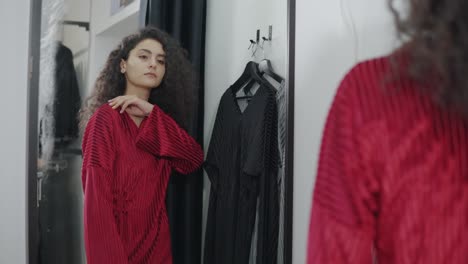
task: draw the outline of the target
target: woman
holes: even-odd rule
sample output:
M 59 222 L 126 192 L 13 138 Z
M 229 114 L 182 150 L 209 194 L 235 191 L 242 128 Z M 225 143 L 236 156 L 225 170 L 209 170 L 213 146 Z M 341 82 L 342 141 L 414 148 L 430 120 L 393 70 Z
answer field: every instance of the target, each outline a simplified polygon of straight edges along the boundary
M 400 264 L 435 263 L 468 264 L 468 77 L 468 2 L 464 0 L 421 0 L 409 2 L 409 16 L 403 20 L 393 8 L 399 30 L 410 41 L 401 48 L 388 56 L 360 63 L 347 74 L 337 92 L 326 123 L 313 199 L 313 206 L 309 232 L 308 263 L 357 264 Z
M 85 245 L 88 264 L 149 263 L 172 263 L 169 228 L 165 205 L 166 188 L 172 169 L 184 174 L 192 172 L 201 165 L 203 158 L 203 151 L 197 143 L 180 125 L 186 125 L 190 109 L 187 105 L 190 93 L 189 89 L 193 89 L 193 75 L 185 54 L 175 41 L 165 33 L 155 28 L 148 27 L 133 35 L 126 37 L 118 47 L 110 53 L 106 63 L 96 82 L 93 94 L 88 101 L 88 106 L 82 109 L 82 126 L 86 125 L 82 146 L 84 155 L 82 174 L 82 180 L 84 192 L 84 213 Z

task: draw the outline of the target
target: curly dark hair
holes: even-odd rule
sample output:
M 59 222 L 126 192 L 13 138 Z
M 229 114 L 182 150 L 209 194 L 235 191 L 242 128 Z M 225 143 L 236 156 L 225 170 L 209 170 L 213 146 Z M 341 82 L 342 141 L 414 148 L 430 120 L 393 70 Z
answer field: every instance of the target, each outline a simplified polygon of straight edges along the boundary
M 189 60 L 187 51 L 182 48 L 176 40 L 167 33 L 155 27 L 148 26 L 135 33 L 124 38 L 121 42 L 109 55 L 106 62 L 95 83 L 91 96 L 87 98 L 80 111 L 79 117 L 81 131 L 83 131 L 89 119 L 96 110 L 110 99 L 124 94 L 126 86 L 126 77 L 121 73 L 120 65 L 121 59 L 127 60 L 131 50 L 142 41 L 148 39 L 152 39 L 161 43 L 166 55 L 166 71 L 163 79 L 159 87 L 152 90 L 148 101 L 159 106 L 165 112 L 173 118 L 183 129 L 188 129 L 190 123 L 196 82 L 193 68 Z
M 464 0 L 408 0 L 408 14 L 404 17 L 398 12 L 393 0 L 388 0 L 389 7 L 394 15 L 397 28 L 400 38 L 408 42 L 403 48 L 404 54 L 408 55 L 409 71 L 410 76 L 420 82 L 424 83 L 437 101 L 443 105 L 452 107 L 456 110 L 468 114 L 468 108 L 468 56 L 468 1 Z

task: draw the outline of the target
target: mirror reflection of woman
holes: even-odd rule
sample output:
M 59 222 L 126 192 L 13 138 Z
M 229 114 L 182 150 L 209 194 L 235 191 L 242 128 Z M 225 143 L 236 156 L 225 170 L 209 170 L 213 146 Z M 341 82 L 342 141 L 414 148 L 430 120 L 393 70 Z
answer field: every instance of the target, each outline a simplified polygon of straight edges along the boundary
M 167 34 L 155 28 L 147 27 L 139 32 L 124 38 L 119 46 L 111 52 L 104 67 L 96 81 L 93 93 L 81 111 L 81 124 L 85 131 L 82 145 L 84 156 L 82 171 L 82 181 L 85 198 L 84 213 L 85 245 L 88 264 L 161 263 L 172 263 L 171 247 L 168 220 L 165 206 L 166 188 L 172 170 L 185 174 L 195 171 L 202 164 L 203 154 L 201 147 L 185 130 L 189 121 L 191 96 L 194 83 L 193 72 L 184 50 Z

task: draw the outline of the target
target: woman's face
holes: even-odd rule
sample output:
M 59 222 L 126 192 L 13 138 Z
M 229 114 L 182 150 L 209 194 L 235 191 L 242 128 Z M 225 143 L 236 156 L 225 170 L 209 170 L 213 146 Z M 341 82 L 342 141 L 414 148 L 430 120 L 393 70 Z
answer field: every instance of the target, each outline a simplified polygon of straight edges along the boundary
M 126 61 L 122 59 L 120 66 L 121 66 L 121 72 L 125 74 L 127 82 L 137 87 L 150 88 L 148 89 L 154 88 L 159 86 L 165 74 L 165 53 L 162 46 L 158 41 L 151 39 L 145 39 L 136 45 L 135 48 L 130 51 L 128 58 Z

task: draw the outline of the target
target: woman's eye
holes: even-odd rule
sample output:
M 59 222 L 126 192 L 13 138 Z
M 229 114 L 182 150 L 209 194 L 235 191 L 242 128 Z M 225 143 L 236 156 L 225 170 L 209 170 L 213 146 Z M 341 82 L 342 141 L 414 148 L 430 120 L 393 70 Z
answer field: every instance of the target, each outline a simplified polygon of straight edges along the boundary
M 145 60 L 149 57 L 145 55 L 140 55 L 139 58 L 140 58 Z
M 166 64 L 165 63 L 165 61 L 163 60 L 158 60 L 158 63 L 162 65 Z

